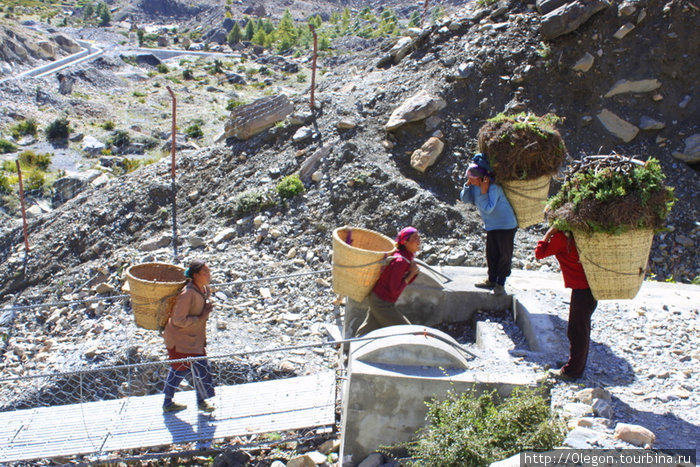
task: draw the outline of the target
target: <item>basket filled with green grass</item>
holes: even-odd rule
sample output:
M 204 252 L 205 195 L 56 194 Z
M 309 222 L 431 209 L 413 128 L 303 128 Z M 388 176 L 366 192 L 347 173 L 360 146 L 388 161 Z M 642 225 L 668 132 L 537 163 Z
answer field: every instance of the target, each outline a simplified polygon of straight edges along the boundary
M 636 297 L 646 273 L 648 260 L 654 233 L 663 229 L 666 218 L 675 200 L 673 188 L 665 186 L 665 177 L 657 160 L 651 158 L 645 162 L 632 158 L 613 154 L 607 155 L 588 156 L 570 167 L 566 175 L 566 180 L 560 191 L 548 201 L 547 218 L 551 224 L 561 230 L 567 230 L 573 233 L 580 259 L 593 294 L 596 299 L 630 299 Z
M 486 122 L 480 129 L 478 135 L 479 150 L 485 155 L 495 176 L 495 180 L 503 189 L 515 213 L 520 229 L 544 221 L 544 208 L 548 197 L 551 179 L 562 167 L 567 151 L 563 140 L 555 126 L 561 120 L 556 115 L 548 114 L 540 117 L 535 115 L 522 113 L 515 115 L 500 114 Z

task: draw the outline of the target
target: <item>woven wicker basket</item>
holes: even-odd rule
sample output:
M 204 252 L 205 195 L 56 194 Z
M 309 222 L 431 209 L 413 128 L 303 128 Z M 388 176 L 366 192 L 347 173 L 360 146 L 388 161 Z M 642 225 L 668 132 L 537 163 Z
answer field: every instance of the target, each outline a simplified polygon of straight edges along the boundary
M 369 294 L 379 277 L 384 259 L 394 251 L 395 247 L 394 242 L 389 238 L 379 233 L 365 229 L 346 226 L 333 231 L 333 272 L 332 283 L 335 293 L 346 296 L 358 302 L 364 300 Z
M 647 229 L 628 231 L 620 235 L 613 235 L 601 233 L 588 234 L 578 231 L 573 232 L 574 237 L 582 264 L 593 295 L 597 300 L 616 299 L 633 299 L 639 290 L 644 279 L 654 231 Z
M 145 263 L 139 265 L 135 265 L 128 268 L 126 274 L 131 300 L 136 325 L 146 329 L 156 330 L 162 329 L 165 325 L 179 293 L 185 284 L 184 269 L 178 266 L 164 263 Z
M 525 228 L 544 221 L 544 208 L 548 196 L 551 178 L 550 174 L 541 177 L 529 180 L 518 180 L 503 182 L 502 186 L 507 197 L 515 213 L 518 223 L 518 228 Z

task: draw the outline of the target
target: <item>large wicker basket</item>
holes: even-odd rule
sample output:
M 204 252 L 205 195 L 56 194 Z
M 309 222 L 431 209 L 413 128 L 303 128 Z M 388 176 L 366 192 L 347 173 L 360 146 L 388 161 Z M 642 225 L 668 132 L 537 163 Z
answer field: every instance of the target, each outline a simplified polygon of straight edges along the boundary
M 128 267 L 126 274 L 131 300 L 136 325 L 146 329 L 156 330 L 164 328 L 179 293 L 185 284 L 184 269 L 178 266 L 164 263 L 146 263 Z
M 594 296 L 598 300 L 613 299 L 633 299 L 639 290 L 644 279 L 653 236 L 653 231 L 649 229 L 641 229 L 629 231 L 619 235 L 600 233 L 589 234 L 578 231 L 573 232 L 579 254 L 589 285 Z
M 333 272 L 332 283 L 335 293 L 346 296 L 356 301 L 362 301 L 367 297 L 379 278 L 384 259 L 392 254 L 395 248 L 394 242 L 389 238 L 379 233 L 366 229 L 346 226 L 333 231 Z
M 525 228 L 544 221 L 544 209 L 547 199 L 549 191 L 551 178 L 550 174 L 530 180 L 515 180 L 501 183 L 504 191 L 515 213 L 518 223 L 518 227 Z

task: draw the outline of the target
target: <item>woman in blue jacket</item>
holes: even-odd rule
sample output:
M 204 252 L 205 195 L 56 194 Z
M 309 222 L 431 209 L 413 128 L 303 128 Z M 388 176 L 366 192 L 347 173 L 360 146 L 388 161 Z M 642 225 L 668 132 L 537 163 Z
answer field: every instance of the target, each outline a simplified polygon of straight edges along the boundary
M 476 164 L 471 164 L 466 172 L 467 180 L 460 194 L 460 199 L 464 202 L 476 205 L 484 223 L 487 234 L 486 245 L 486 255 L 488 270 L 488 278 L 474 285 L 479 288 L 492 289 L 494 294 L 499 295 L 505 294 L 504 286 L 507 278 L 511 272 L 511 266 L 514 244 L 514 238 L 517 227 L 517 222 L 514 212 L 501 187 L 492 182 L 492 178 L 486 169 Z

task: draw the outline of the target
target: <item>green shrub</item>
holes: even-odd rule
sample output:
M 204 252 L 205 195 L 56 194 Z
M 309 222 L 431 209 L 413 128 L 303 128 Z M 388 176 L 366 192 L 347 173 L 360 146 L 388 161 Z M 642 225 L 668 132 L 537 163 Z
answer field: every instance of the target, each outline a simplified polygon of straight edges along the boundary
M 226 106 L 226 110 L 231 111 L 235 108 L 246 104 L 242 101 L 234 98 L 230 98 L 232 99 L 229 99 Z
M 242 216 L 248 215 L 276 205 L 276 203 L 268 193 L 264 193 L 256 190 L 248 190 L 235 197 L 233 203 L 233 208 L 237 215 Z
M 194 75 L 192 69 L 190 68 L 185 68 L 184 70 L 183 68 L 182 76 L 184 80 L 190 80 L 194 79 Z
M 55 120 L 47 127 L 46 132 L 47 139 L 50 141 L 64 140 L 68 138 L 71 131 L 70 126 L 70 122 L 65 118 L 60 118 Z
M 166 64 L 162 63 L 159 63 L 156 67 L 157 71 L 162 74 L 165 74 L 169 72 L 169 69 Z
M 304 192 L 304 186 L 298 175 L 295 174 L 284 177 L 277 185 L 276 188 L 277 193 L 282 199 L 286 199 L 291 198 Z
M 47 171 L 51 163 L 51 159 L 52 155 L 48 153 L 42 154 L 37 154 L 33 151 L 27 150 L 20 153 L 19 157 L 20 165 L 22 169 L 29 168 L 36 168 L 43 171 Z
M 0 139 L 0 153 L 9 153 L 13 152 L 17 150 L 17 146 L 15 145 L 11 142 L 5 139 Z
M 432 401 L 427 404 L 429 425 L 419 431 L 418 439 L 405 445 L 417 465 L 454 467 L 487 465 L 524 451 L 544 451 L 552 449 L 563 441 L 565 430 L 562 422 L 554 416 L 542 388 L 534 389 L 516 388 L 510 396 L 500 402 L 496 391 L 479 395 L 473 389 L 460 395 L 450 392 L 446 401 Z
M 11 185 L 9 180 L 7 176 L 4 173 L 0 172 L 0 193 L 6 194 L 11 192 Z
M 302 83 L 306 82 L 307 78 L 307 77 L 305 74 L 301 73 L 296 76 L 296 80 L 298 83 Z
M 108 131 L 113 131 L 115 128 L 115 123 L 112 121 L 106 121 L 100 126 L 104 129 Z
M 24 169 L 22 172 L 23 186 L 24 190 L 37 190 L 41 189 L 45 186 L 46 182 L 46 173 L 42 170 L 36 167 L 32 167 L 25 171 Z
M 109 145 L 122 149 L 129 146 L 131 142 L 131 138 L 128 132 L 123 130 L 118 130 L 114 132 L 114 133 L 108 141 Z
M 29 135 L 36 136 L 38 129 L 36 121 L 32 119 L 30 119 L 20 122 L 11 128 L 10 131 L 13 137 L 18 138 L 25 135 Z
M 201 128 L 200 124 L 194 123 L 186 128 L 185 130 L 185 134 L 190 138 L 195 139 L 201 138 L 203 136 L 203 132 Z

